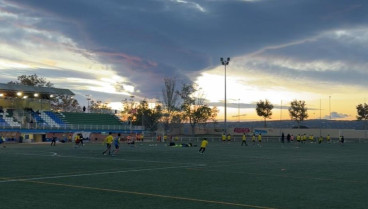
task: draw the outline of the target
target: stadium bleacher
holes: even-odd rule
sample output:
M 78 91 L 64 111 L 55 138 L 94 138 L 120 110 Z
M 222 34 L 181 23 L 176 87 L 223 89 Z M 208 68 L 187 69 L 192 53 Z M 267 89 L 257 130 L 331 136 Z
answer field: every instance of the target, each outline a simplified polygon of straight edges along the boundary
M 58 114 L 51 111 L 44 111 L 45 114 L 52 120 L 57 124 L 60 126 L 65 125 L 65 124 L 61 119 L 59 115 L 58 117 Z
M 32 109 L 30 112 L 31 115 L 34 120 L 34 122 L 38 123 L 39 124 L 44 124 L 46 123 L 40 116 L 38 112 L 34 112 Z
M 83 113 L 67 112 L 63 112 L 58 115 L 60 116 L 62 121 L 63 121 L 67 124 L 76 124 L 97 125 L 122 125 L 121 121 L 116 117 L 115 116 L 110 114 L 94 113 Z
M 9 126 L 9 123 L 8 125 L 4 119 L 3 120 L 3 115 L 1 115 L 0 118 L 0 126 Z
M 50 115 L 45 112 L 47 111 L 41 111 L 40 113 L 40 117 L 51 127 L 60 127 L 60 124 L 53 119 L 53 118 L 49 116 Z
M 2 114 L 1 112 L 2 118 L 5 122 L 4 126 L 19 127 L 21 126 L 21 124 L 15 120 L 13 116 L 14 116 L 14 110 L 12 109 L 4 109 L 4 111 Z

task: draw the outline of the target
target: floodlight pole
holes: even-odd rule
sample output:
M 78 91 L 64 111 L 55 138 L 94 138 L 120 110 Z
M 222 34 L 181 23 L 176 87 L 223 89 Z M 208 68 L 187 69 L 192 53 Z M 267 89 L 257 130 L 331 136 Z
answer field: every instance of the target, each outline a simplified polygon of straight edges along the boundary
M 329 96 L 329 118 L 331 121 L 331 96 Z
M 230 62 L 230 58 L 228 57 L 225 61 L 225 59 L 221 57 L 220 60 L 222 64 L 223 66 L 224 64 L 224 69 L 225 73 L 224 71 L 225 75 L 224 73 L 225 77 L 224 75 L 225 83 L 224 81 L 225 87 L 225 91 L 224 108 L 224 123 L 225 129 L 224 127 L 225 135 L 227 135 L 227 98 L 226 81 L 226 67 L 229 63 Z
M 90 113 L 90 102 L 92 99 L 90 94 L 85 95 L 87 98 L 87 112 Z

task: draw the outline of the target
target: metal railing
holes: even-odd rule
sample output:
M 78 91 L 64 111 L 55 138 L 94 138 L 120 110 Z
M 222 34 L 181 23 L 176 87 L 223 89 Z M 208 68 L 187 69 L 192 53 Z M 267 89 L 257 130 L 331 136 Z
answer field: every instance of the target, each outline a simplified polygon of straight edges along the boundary
M 47 124 L 43 123 L 30 123 L 26 124 L 17 126 L 12 126 L 4 124 L 0 125 L 0 130 L 3 129 L 10 130 L 8 129 L 15 130 L 21 129 L 40 130 L 78 130 L 83 131 L 83 130 L 87 131 L 100 130 L 109 130 L 134 131 L 142 131 L 141 127 L 137 127 L 126 125 L 97 125 L 77 124 L 67 124 L 56 126 L 51 126 Z

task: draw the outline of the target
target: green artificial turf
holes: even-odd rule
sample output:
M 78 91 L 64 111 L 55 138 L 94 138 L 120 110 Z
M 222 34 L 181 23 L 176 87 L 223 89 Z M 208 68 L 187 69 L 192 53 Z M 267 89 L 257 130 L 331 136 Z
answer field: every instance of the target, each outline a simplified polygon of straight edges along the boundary
M 295 144 L 265 143 L 260 147 L 256 145 L 242 146 L 237 142 L 224 143 L 211 141 L 204 155 L 198 154 L 198 147 L 170 147 L 162 143 L 137 143 L 135 148 L 123 143 L 119 153 L 114 157 L 101 155 L 105 147 L 101 144 L 88 144 L 80 148 L 74 148 L 72 144 L 58 144 L 54 147 L 44 144 L 7 144 L 6 148 L 0 148 L 0 209 L 22 209 L 26 208 L 49 209 L 68 209 L 72 208 L 85 209 L 103 208 L 146 209 L 219 208 L 276 208 L 281 209 L 312 208 L 367 208 L 368 186 L 367 176 L 368 172 L 368 143 L 325 144 L 303 144 L 299 146 Z

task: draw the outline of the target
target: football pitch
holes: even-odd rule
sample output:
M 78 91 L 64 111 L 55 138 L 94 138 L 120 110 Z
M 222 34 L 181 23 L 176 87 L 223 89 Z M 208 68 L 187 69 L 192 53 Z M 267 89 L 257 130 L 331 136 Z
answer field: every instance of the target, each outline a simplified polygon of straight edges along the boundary
M 75 149 L 71 143 L 61 144 L 52 147 L 48 144 L 8 144 L 6 148 L 0 148 L 0 209 L 6 209 L 69 209 L 73 208 L 84 209 L 104 208 L 135 209 L 161 209 L 206 208 L 217 209 L 256 208 L 260 209 L 273 208 L 277 209 L 316 208 L 368 208 L 368 143 L 322 144 L 303 144 L 299 146 L 293 143 L 283 145 L 275 142 L 265 143 L 261 147 L 248 142 L 248 146 L 242 146 L 237 142 L 224 143 L 211 141 L 203 155 L 198 153 L 199 147 L 170 147 L 163 143 L 154 143 L 150 142 L 138 143 L 133 147 L 122 143 L 120 151 L 116 156 L 101 155 L 105 147 L 101 144 L 88 143 L 83 147 Z

